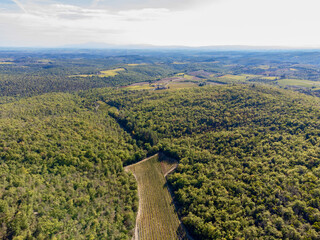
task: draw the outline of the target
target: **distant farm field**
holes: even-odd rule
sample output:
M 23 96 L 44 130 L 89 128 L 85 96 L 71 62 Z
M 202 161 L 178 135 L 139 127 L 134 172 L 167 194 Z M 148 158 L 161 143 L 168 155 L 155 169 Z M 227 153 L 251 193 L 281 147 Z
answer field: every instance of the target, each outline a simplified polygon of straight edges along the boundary
M 176 167 L 177 163 L 168 161 L 167 160 L 159 161 L 158 155 L 155 156 L 141 162 L 126 167 L 126 171 L 132 172 L 135 176 L 138 182 L 139 200 L 139 210 L 137 219 L 135 239 L 144 240 L 149 240 L 164 239 L 168 240 L 175 239 L 185 239 L 185 233 L 181 226 L 170 194 L 167 188 L 166 183 L 165 175 Z
M 176 61 L 171 64 L 179 65 L 188 64 L 188 62 L 180 62 Z
M 253 79 L 259 79 L 272 80 L 276 80 L 277 78 L 278 77 L 270 76 L 257 75 L 251 74 L 241 74 L 237 75 L 227 74 L 219 77 L 217 77 L 217 80 L 222 81 L 227 83 L 231 83 L 244 82 L 249 81 Z M 215 77 L 213 74 L 212 77 Z
M 147 83 L 145 84 L 133 84 L 125 87 L 126 89 L 131 90 L 152 90 L 155 88 L 153 87 L 149 87 L 151 86 Z
M 281 79 L 283 80 L 278 80 L 277 83 L 281 86 L 291 86 L 306 87 L 310 88 L 311 87 L 320 87 L 320 82 L 316 81 L 305 80 L 297 79 Z
M 260 65 L 256 67 L 253 68 L 266 70 L 270 69 L 270 66 L 269 65 Z
M 183 89 L 187 88 L 198 87 L 198 84 L 197 84 L 190 82 L 176 82 L 174 83 L 170 83 L 169 86 L 171 90 L 176 89 Z
M 132 67 L 136 66 L 147 65 L 146 63 L 130 63 L 132 64 L 127 64 L 127 66 L 131 66 Z
M 101 72 L 100 76 L 103 77 L 112 77 L 116 76 L 119 72 L 126 70 L 123 68 L 116 68 L 118 69 L 109 70 L 101 71 Z
M 160 90 L 161 91 L 172 90 L 189 88 L 196 87 L 198 87 L 198 84 L 191 82 L 182 82 L 184 81 L 178 82 L 178 81 L 176 82 L 171 82 L 166 86 L 169 88 Z M 131 90 L 155 90 L 155 85 L 157 84 L 149 85 L 151 84 L 144 82 L 140 82 L 142 83 L 135 83 L 125 87 L 126 89 Z
M 69 77 L 95 77 L 93 76 L 102 77 L 113 77 L 117 75 L 118 75 L 119 72 L 124 71 L 126 70 L 123 68 L 118 68 L 116 69 L 100 71 L 100 73 L 98 74 L 87 74 L 73 75 Z

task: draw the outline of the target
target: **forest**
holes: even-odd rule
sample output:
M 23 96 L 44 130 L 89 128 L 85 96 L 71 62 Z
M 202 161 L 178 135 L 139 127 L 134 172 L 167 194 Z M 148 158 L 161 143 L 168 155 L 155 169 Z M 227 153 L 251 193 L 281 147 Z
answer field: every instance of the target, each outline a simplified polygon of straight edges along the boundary
M 46 95 L 23 99 L 13 103 L 0 105 L 0 130 L 1 139 L 0 148 L 0 169 L 1 175 L 0 186 L 1 190 L 0 201 L 0 239 L 128 239 L 135 224 L 135 214 L 138 205 L 137 190 L 137 185 L 133 178 L 123 171 L 123 161 L 130 158 L 133 153 L 137 151 L 137 147 L 128 134 L 123 131 L 114 120 L 101 111 L 97 112 L 84 106 L 84 100 L 76 95 L 61 93 L 54 93 Z
M 195 239 L 320 239 L 320 101 L 317 95 L 319 64 L 314 59 L 320 56 L 318 52 L 188 52 L 145 51 L 137 50 L 128 53 L 120 50 L 96 51 L 57 50 L 57 52 L 32 50 L 28 51 L 0 51 L 0 239 L 131 239 L 134 234 L 139 202 L 137 182 L 132 173 L 124 171 L 124 167 L 158 153 L 178 161 L 178 168 L 166 177 L 179 217 L 191 236 Z M 173 87 L 157 90 L 151 86 L 162 83 Z M 192 87 L 185 85 L 192 82 Z
M 191 82 L 200 85 L 240 83 L 262 83 L 280 87 L 292 89 L 312 95 L 319 95 L 320 89 L 320 67 L 319 63 L 320 53 L 313 51 L 278 51 L 272 52 L 236 51 L 222 52 L 224 51 L 166 49 L 144 50 L 131 50 L 103 49 L 99 50 L 73 49 L 0 49 L 0 102 L 6 102 L 23 97 L 28 97 L 51 92 L 73 92 L 84 90 L 108 87 L 123 87 L 136 83 L 146 82 L 155 84 L 163 79 L 171 78 L 171 82 L 177 81 L 176 76 L 186 75 L 186 77 L 177 79 L 182 82 Z M 102 72 L 120 68 L 124 69 L 115 75 L 111 76 Z
M 118 118 L 139 138 L 147 142 L 146 149 L 150 145 L 181 161 L 176 172 L 168 177 L 180 208 L 179 213 L 185 224 L 196 239 L 319 239 L 319 173 L 319 99 L 260 85 L 211 87 L 187 90 L 172 93 L 146 94 L 139 97 L 137 92 L 131 96 L 127 94 L 122 98 L 112 99 L 112 104 L 119 106 Z

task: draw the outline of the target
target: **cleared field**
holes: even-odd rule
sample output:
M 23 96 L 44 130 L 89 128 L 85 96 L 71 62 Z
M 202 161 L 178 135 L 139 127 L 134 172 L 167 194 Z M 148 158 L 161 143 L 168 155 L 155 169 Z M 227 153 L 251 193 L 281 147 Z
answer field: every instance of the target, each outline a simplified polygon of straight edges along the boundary
M 177 73 L 176 76 L 181 76 L 185 75 L 185 73 Z
M 139 201 L 139 208 L 136 225 L 135 239 L 144 240 L 151 240 L 164 239 L 168 240 L 175 239 L 187 239 L 185 232 L 181 226 L 170 194 L 166 185 L 166 181 L 165 177 L 167 173 L 173 170 L 178 164 L 170 159 L 160 158 L 162 160 L 159 160 L 159 154 L 152 157 L 135 164 L 126 167 L 125 170 L 133 173 L 138 183 Z
M 140 64 L 136 63 L 132 63 L 134 64 L 127 64 L 127 66 L 135 66 L 148 65 L 145 63 L 138 63 Z
M 227 74 L 219 77 L 216 77 L 217 80 L 222 81 L 228 83 L 244 82 L 248 81 L 252 79 L 260 79 L 271 80 L 275 80 L 278 78 L 273 76 L 270 77 L 261 75 L 247 74 L 234 75 L 230 74 Z M 211 77 L 214 77 L 214 75 L 211 75 Z
M 278 80 L 277 83 L 281 86 L 290 86 L 307 87 L 309 88 L 314 87 L 320 87 L 320 82 L 312 81 L 308 80 L 292 79 L 281 79 L 283 80 Z
M 184 74 L 183 77 L 184 79 L 189 80 L 194 80 L 197 79 L 193 76 L 186 74 Z
M 213 73 L 212 72 L 208 72 L 204 70 L 199 70 L 197 71 L 189 72 L 189 74 L 193 76 L 202 78 L 206 78 L 210 77 Z
M 101 72 L 100 76 L 103 77 L 112 77 L 116 76 L 119 72 L 126 70 L 123 68 L 116 68 L 118 69 L 109 70 L 101 71 L 100 74 Z
M 276 80 L 279 78 L 274 76 L 270 76 L 268 77 L 264 76 L 260 78 L 263 79 L 272 80 Z
M 177 65 L 188 64 L 188 62 L 180 62 L 174 61 L 176 62 L 171 63 Z
M 266 70 L 270 69 L 270 66 L 269 65 L 260 65 L 256 67 L 253 68 Z
M 48 63 L 53 62 L 51 60 L 47 59 L 41 59 L 36 61 L 38 62 L 37 63 L 47 64 Z
M 73 75 L 69 76 L 72 77 L 91 77 L 95 76 L 100 77 L 112 77 L 116 76 L 119 72 L 124 71 L 126 70 L 123 68 L 118 68 L 116 69 L 100 71 L 100 73 L 98 74 L 89 74 Z
M 237 75 L 228 74 L 215 78 L 219 81 L 220 81 L 228 83 L 245 82 L 246 81 L 253 78 L 253 76 L 256 76 L 254 75 L 243 75 L 245 74 Z
M 194 87 L 198 87 L 198 84 L 197 84 L 190 82 L 177 82 L 173 83 L 170 83 L 169 85 L 170 89 L 169 90 L 179 89 L 190 88 Z
M 178 73 L 174 75 L 173 78 L 179 78 L 181 79 L 177 81 L 184 81 L 188 80 L 193 81 L 201 81 L 204 79 L 201 79 L 193 75 L 188 74 L 184 73 Z
M 133 90 L 152 90 L 155 88 L 153 87 L 152 87 L 148 84 L 144 84 L 140 85 L 130 85 L 125 87 L 126 89 Z
M 245 81 L 256 77 L 260 77 L 260 75 L 246 74 L 236 75 L 229 74 L 219 77 L 221 79 L 229 79 L 239 81 Z
M 168 89 L 156 90 L 159 91 L 163 91 L 179 89 L 190 88 L 194 87 L 198 87 L 198 84 L 191 82 L 182 82 L 176 81 L 178 82 L 171 82 L 166 86 L 170 87 Z M 166 82 L 162 82 L 158 81 L 150 86 L 149 83 L 144 83 L 146 82 L 132 84 L 125 87 L 126 89 L 133 90 L 155 90 L 155 85 L 162 83 L 162 84 Z

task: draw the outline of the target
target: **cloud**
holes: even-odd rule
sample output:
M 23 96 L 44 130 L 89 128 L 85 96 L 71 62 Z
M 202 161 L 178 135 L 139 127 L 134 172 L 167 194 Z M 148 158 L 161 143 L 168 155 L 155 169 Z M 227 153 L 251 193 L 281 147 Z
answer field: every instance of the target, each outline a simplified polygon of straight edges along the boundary
M 3 34 L 0 44 L 8 43 L 29 46 L 41 46 L 45 45 L 50 46 L 89 42 L 104 42 L 124 44 L 128 42 L 128 38 L 125 34 L 135 28 L 136 22 L 146 22 L 151 23 L 163 17 L 170 12 L 165 9 L 145 9 L 113 12 L 106 9 L 96 9 L 64 4 L 52 4 L 48 5 L 34 4 L 34 2 L 29 2 L 24 5 L 25 10 L 23 14 L 20 12 L 0 12 L 0 23 L 5 23 L 0 25 L 0 30 Z
M 194 6 L 198 6 L 202 4 L 208 3 L 213 1 L 207 0 L 94 0 L 94 2 L 93 2 L 95 6 L 103 6 L 118 10 L 136 9 L 147 8 L 163 8 L 175 10 L 181 9 L 185 9 Z
M 308 4 L 304 4 L 298 0 L 270 0 L 266 1 L 248 0 L 210 0 L 183 0 L 143 0 L 22 0 L 1 0 L 1 7 L 8 10 L 0 10 L 0 30 L 1 34 L 0 45 L 33 46 L 56 46 L 68 44 L 75 44 L 89 42 L 97 42 L 113 44 L 126 44 L 183 45 L 194 46 L 217 45 L 278 45 L 289 46 L 318 45 L 320 41 L 320 32 L 315 30 L 320 20 L 318 0 L 307 0 Z
M 133 10 L 119 11 L 117 14 L 122 17 L 127 21 L 152 21 L 161 18 L 170 14 L 170 12 L 168 9 L 162 8 L 146 8 L 148 9 Z
M 42 2 L 54 4 L 74 5 L 82 7 L 101 8 L 108 8 L 109 10 L 118 11 L 132 9 L 157 8 L 164 8 L 174 10 L 181 9 L 185 9 L 191 7 L 197 6 L 214 1 L 220 1 L 218 0 L 42 0 L 40 1 L 38 0 L 38 5 Z M 37 0 L 20 0 L 26 2 L 34 2 Z

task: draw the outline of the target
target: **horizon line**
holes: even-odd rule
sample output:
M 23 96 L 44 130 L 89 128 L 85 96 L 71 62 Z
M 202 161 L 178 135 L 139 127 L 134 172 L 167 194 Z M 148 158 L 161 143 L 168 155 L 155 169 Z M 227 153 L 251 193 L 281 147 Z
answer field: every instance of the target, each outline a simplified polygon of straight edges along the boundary
M 84 49 L 106 49 L 113 50 L 111 49 L 118 50 L 141 50 L 146 49 L 144 50 L 169 49 L 188 49 L 193 50 L 191 49 L 208 50 L 229 50 L 227 49 L 234 50 L 320 50 L 320 46 L 296 46 L 262 45 L 241 45 L 237 44 L 231 45 L 214 45 L 198 46 L 176 45 L 163 45 L 141 44 L 119 44 L 97 43 L 92 43 L 88 43 L 74 44 L 69 44 L 57 46 L 10 46 L 0 45 L 0 49 Z

